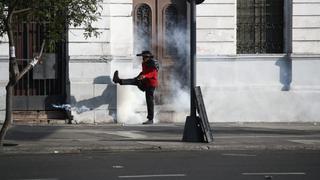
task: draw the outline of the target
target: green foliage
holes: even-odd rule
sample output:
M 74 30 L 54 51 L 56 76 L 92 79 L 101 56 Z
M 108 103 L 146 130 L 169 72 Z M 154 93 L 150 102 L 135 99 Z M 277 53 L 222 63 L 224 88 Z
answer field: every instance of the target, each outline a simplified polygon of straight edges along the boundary
M 0 3 L 0 37 L 2 37 L 5 32 L 5 21 L 6 17 L 5 8 L 5 1 L 1 0 Z
M 31 22 L 36 23 L 40 23 L 45 30 L 45 38 L 50 45 L 57 41 L 63 40 L 66 33 L 64 33 L 69 26 L 79 27 L 83 27 L 85 31 L 84 36 L 87 38 L 93 36 L 98 36 L 99 32 L 91 24 L 99 19 L 102 8 L 101 4 L 102 0 L 0 0 L 0 36 L 2 36 L 8 32 L 6 25 L 7 20 L 11 13 L 13 13 L 12 20 L 12 28 L 19 23 L 27 23 Z

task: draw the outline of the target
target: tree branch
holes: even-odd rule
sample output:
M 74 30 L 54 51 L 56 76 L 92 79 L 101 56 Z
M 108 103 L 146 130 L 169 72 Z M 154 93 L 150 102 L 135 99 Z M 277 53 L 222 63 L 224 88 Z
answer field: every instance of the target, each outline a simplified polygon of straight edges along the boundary
M 13 33 L 12 24 L 13 12 L 17 3 L 17 1 L 15 1 L 12 7 L 9 8 L 9 11 L 6 19 L 5 20 L 5 24 L 9 42 L 10 54 L 9 53 L 10 58 L 10 62 L 9 66 L 10 66 L 9 70 L 10 74 L 10 79 L 16 82 L 15 77 L 17 77 L 19 74 L 19 70 L 15 57 L 14 37 Z
M 16 7 L 18 3 L 18 0 L 14 1 L 13 0 L 11 7 L 9 4 L 8 11 L 8 22 L 11 23 L 12 15 L 13 17 L 13 12 L 14 12 Z
M 27 9 L 15 10 L 11 13 L 13 14 L 18 14 L 27 12 L 31 10 L 31 8 L 25 8 Z
M 45 39 L 42 43 L 41 49 L 39 55 L 35 56 L 33 60 L 28 64 L 16 78 L 16 82 L 17 82 L 29 71 L 39 62 L 39 60 L 42 56 L 44 49 L 45 43 Z

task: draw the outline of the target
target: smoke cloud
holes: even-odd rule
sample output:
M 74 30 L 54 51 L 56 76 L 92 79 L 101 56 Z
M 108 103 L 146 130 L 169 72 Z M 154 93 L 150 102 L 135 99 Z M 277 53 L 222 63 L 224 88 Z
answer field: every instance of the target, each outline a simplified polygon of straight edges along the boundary
M 137 87 L 131 86 L 118 86 L 117 89 L 117 94 L 118 102 L 117 107 L 118 105 L 117 112 L 117 121 L 118 123 L 127 124 L 139 124 L 146 120 L 146 114 L 143 112 L 147 109 L 143 108 L 147 105 L 145 105 L 144 93 L 140 91 Z
M 157 59 L 160 64 L 159 78 L 160 86 L 155 92 L 156 96 L 155 117 L 154 121 L 157 122 L 162 121 L 169 122 L 173 120 L 176 121 L 185 121 L 185 115 L 181 120 L 169 119 L 163 119 L 162 114 L 164 112 L 168 112 L 175 114 L 188 113 L 190 108 L 189 81 L 189 62 L 188 58 L 189 50 L 186 22 L 179 20 L 178 22 L 178 17 L 173 17 L 171 13 L 170 17 L 166 17 L 171 21 L 166 21 L 166 22 L 163 34 L 157 34 L 159 43 L 152 39 L 152 30 L 148 27 L 143 27 L 148 25 L 148 22 L 139 22 L 134 25 L 134 57 L 131 61 L 132 65 L 130 70 L 125 67 L 119 67 L 120 78 L 132 78 L 138 75 L 141 70 L 141 57 L 136 58 L 135 54 L 139 53 L 143 50 L 150 50 L 153 54 L 157 54 L 162 59 Z M 135 87 L 125 86 L 118 86 L 117 89 L 118 98 L 117 118 L 119 123 L 138 124 L 146 120 L 147 111 L 144 93 L 139 90 Z M 169 57 L 172 61 L 172 66 L 169 68 L 164 60 Z M 159 48 L 157 49 L 162 49 L 163 54 L 160 55 L 160 52 L 155 52 L 154 46 Z M 169 93 L 165 93 L 166 87 L 169 91 Z M 160 47 L 162 43 L 165 47 Z M 156 94 L 160 94 L 160 102 L 159 100 L 159 96 Z
M 156 109 L 156 114 L 155 118 L 159 118 L 158 121 L 162 121 L 169 122 L 173 120 L 176 121 L 185 121 L 185 116 L 181 119 L 175 119 L 175 115 L 170 117 L 174 119 L 163 119 L 162 113 L 170 111 L 174 114 L 187 114 L 190 108 L 190 104 L 189 69 L 189 47 L 186 23 L 185 21 L 177 21 L 177 17 L 172 17 L 166 24 L 164 29 L 163 34 L 158 34 L 158 43 L 152 46 L 162 48 L 162 55 L 159 51 L 157 55 L 163 59 L 158 59 L 160 66 L 159 76 L 160 86 L 156 91 L 161 94 L 160 105 L 159 103 Z M 139 36 L 135 42 L 134 46 L 137 47 L 136 52 L 147 49 L 139 49 L 142 47 L 146 48 L 142 43 L 148 42 L 151 40 L 148 40 L 149 36 Z M 167 66 L 167 59 L 172 62 L 172 66 Z M 144 34 L 141 32 L 139 32 L 140 27 L 135 29 L 138 31 L 137 35 Z M 166 93 L 162 90 L 168 88 L 170 93 Z M 163 41 L 163 47 L 159 46 L 161 45 L 160 41 Z
M 74 111 L 78 114 L 80 114 L 84 112 L 92 110 L 92 109 L 89 108 L 83 105 L 80 107 L 73 106 L 73 107 L 69 104 L 64 104 L 60 105 L 52 104 L 52 108 L 53 107 L 57 109 L 62 109 L 68 111 Z

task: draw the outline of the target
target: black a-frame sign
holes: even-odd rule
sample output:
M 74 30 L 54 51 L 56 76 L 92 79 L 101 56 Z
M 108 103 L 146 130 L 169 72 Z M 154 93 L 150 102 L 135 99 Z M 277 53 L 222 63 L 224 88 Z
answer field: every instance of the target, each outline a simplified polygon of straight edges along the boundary
M 200 86 L 196 86 L 198 87 L 195 87 L 195 91 L 197 110 L 200 117 L 199 120 L 200 118 L 199 122 L 203 133 L 205 137 L 205 141 L 209 143 L 213 141 L 213 132 L 210 126 L 207 115 L 206 110 L 204 103 L 202 94 Z

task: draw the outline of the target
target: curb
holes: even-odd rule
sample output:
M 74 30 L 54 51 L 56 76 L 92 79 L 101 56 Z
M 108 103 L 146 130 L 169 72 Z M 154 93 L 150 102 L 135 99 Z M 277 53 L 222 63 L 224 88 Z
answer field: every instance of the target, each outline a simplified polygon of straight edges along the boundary
M 160 152 L 177 151 L 235 151 L 254 150 L 252 151 L 265 150 L 320 150 L 320 146 L 312 146 L 294 145 L 290 146 L 286 145 L 268 146 L 264 145 L 216 145 L 211 144 L 205 145 L 198 145 L 194 143 L 188 144 L 183 143 L 182 145 L 160 145 L 138 146 L 112 146 L 108 147 L 104 146 L 98 147 L 85 147 L 81 146 L 65 147 L 43 147 L 39 148 L 35 147 L 18 147 L 20 148 L 12 147 L 0 147 L 0 155 L 19 154 L 77 154 L 95 152 L 107 153 L 124 152 L 154 151 Z

